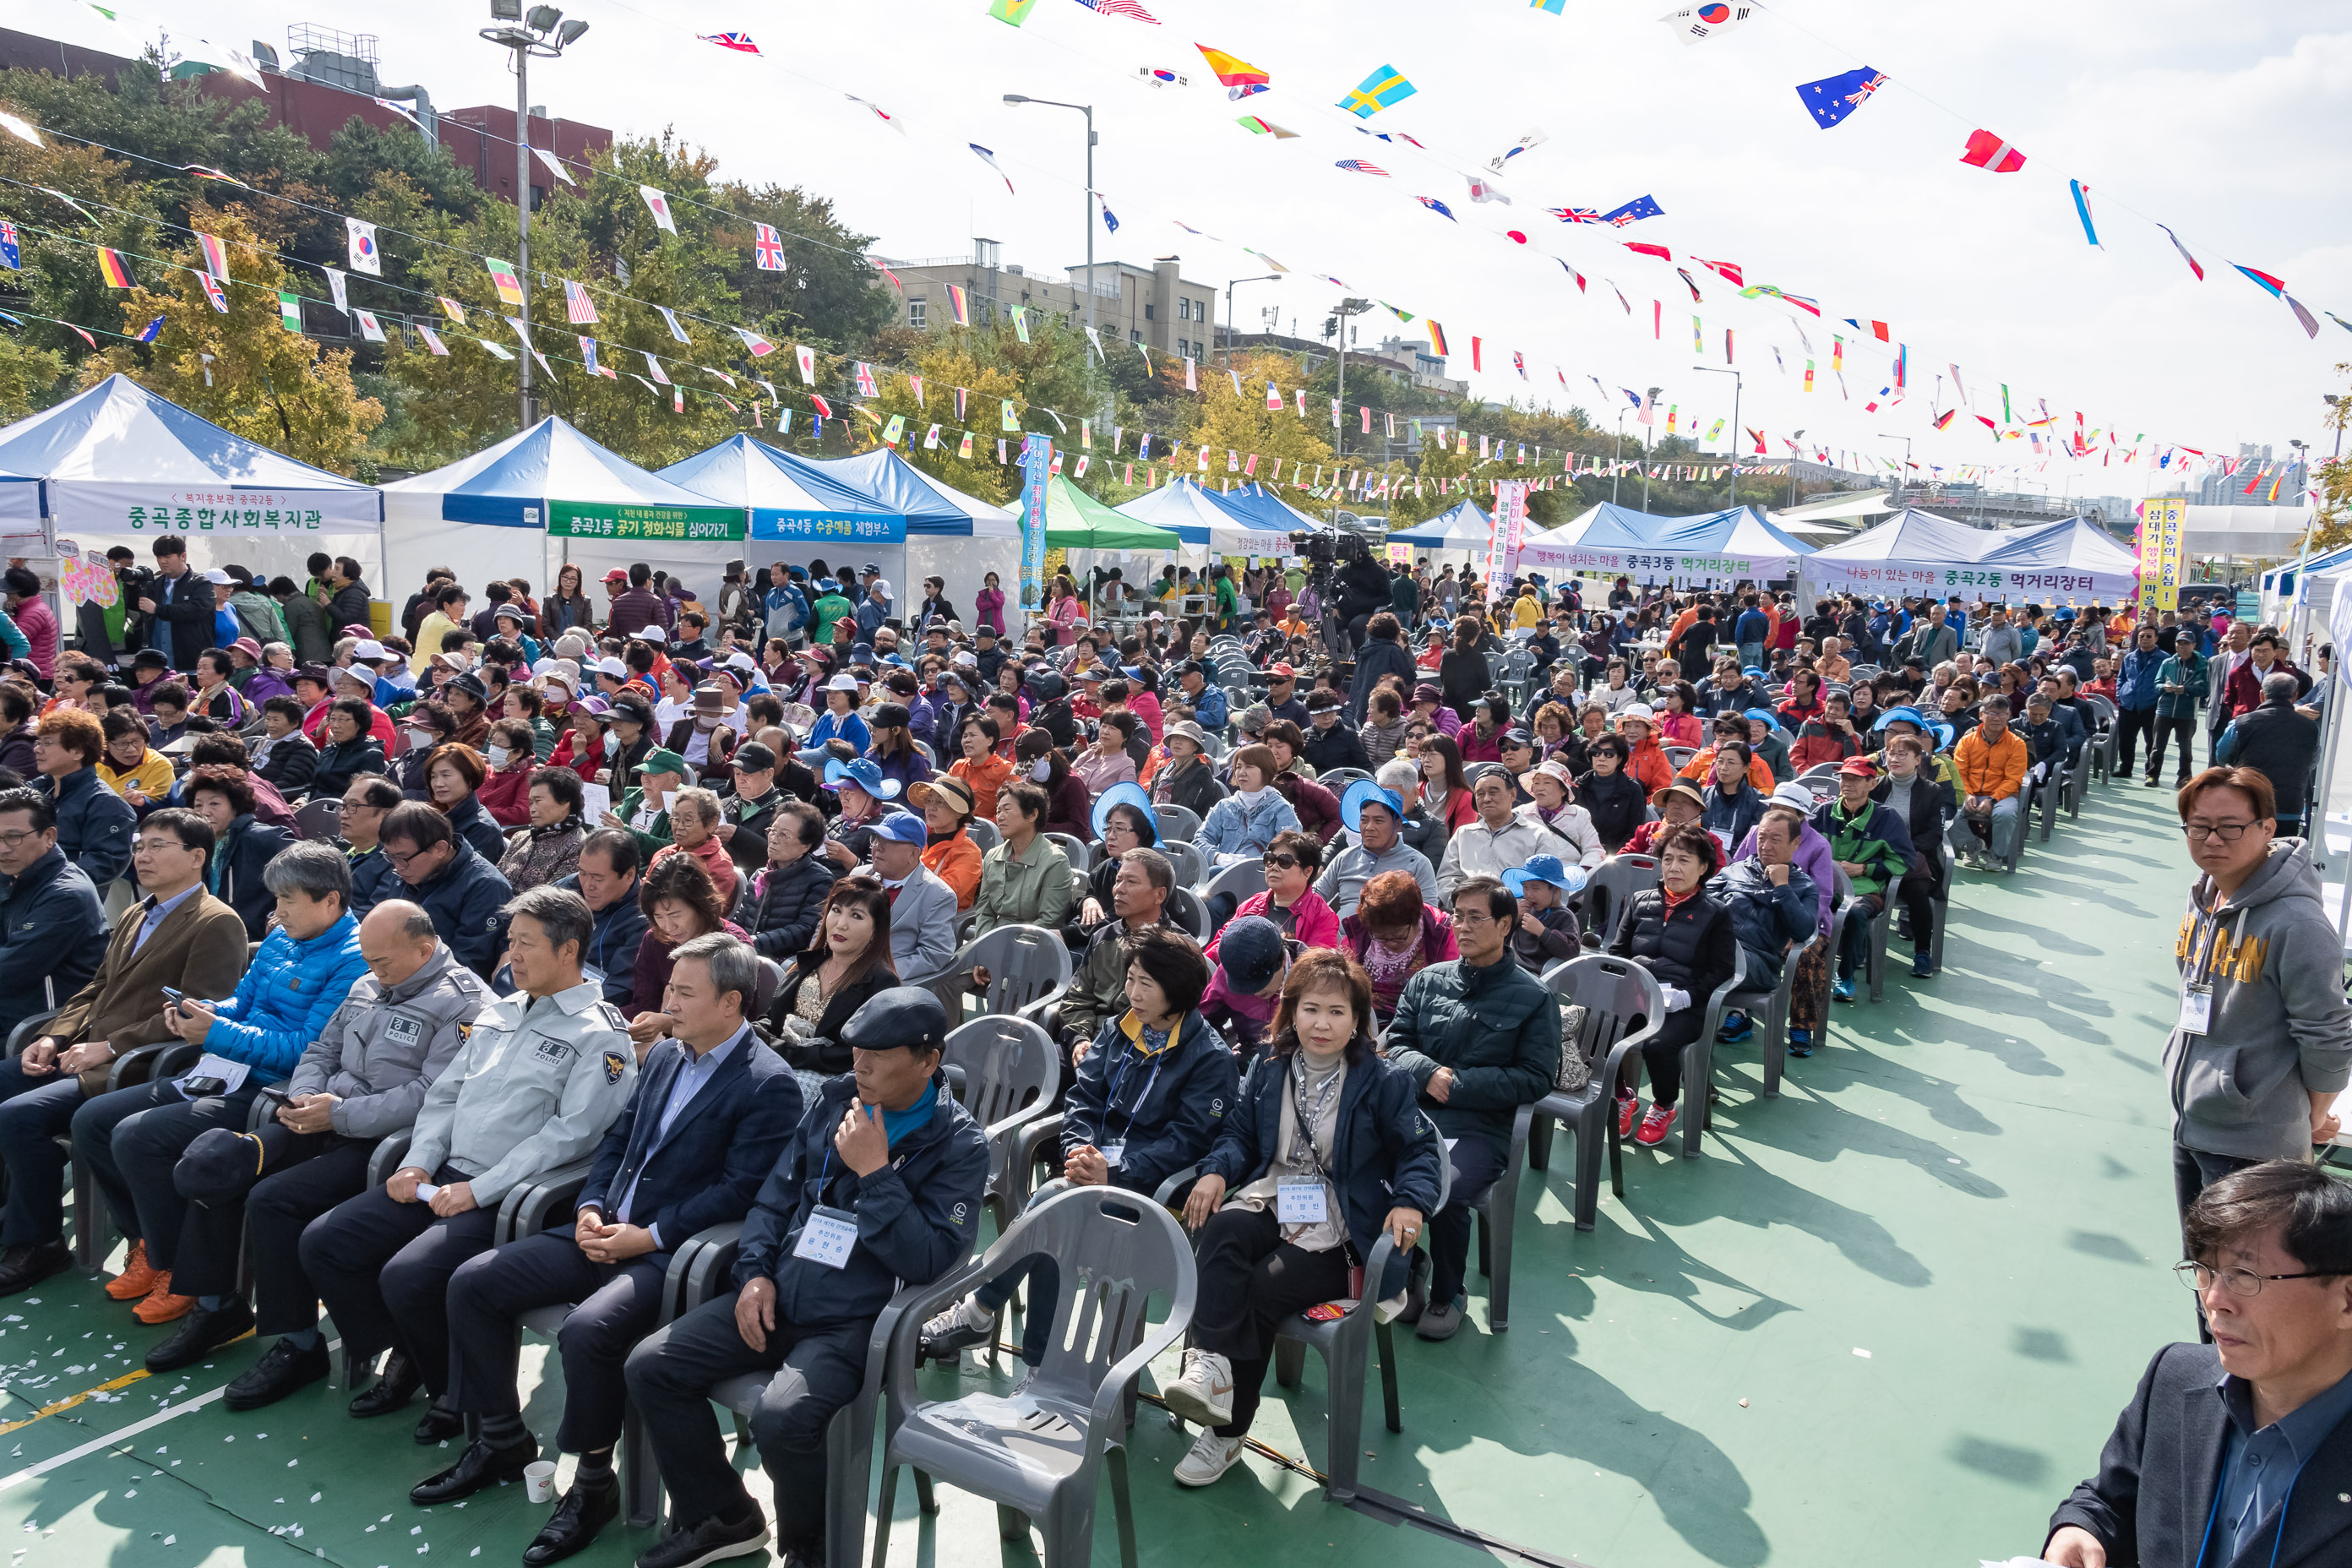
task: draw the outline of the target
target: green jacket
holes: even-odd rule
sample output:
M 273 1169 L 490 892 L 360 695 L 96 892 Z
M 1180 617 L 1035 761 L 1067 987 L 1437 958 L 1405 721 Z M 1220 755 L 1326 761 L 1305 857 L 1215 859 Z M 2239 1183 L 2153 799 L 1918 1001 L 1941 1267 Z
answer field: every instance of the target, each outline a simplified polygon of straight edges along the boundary
M 814 619 L 812 645 L 820 648 L 829 646 L 834 625 L 842 618 L 854 616 L 855 610 L 850 601 L 838 594 L 821 595 L 814 603 L 812 610 Z
M 981 884 L 973 907 L 975 937 L 1008 924 L 1031 924 L 1055 931 L 1067 920 L 1076 900 L 1076 878 L 1063 851 L 1041 833 L 1033 839 L 1025 855 L 1016 859 L 1002 842 L 983 856 Z
M 626 829 L 636 841 L 645 857 L 649 858 L 654 852 L 673 843 L 668 813 L 666 809 L 656 816 L 647 828 L 635 826 L 634 818 L 644 804 L 642 787 L 627 790 L 614 809 Z
M 545 763 L 551 757 L 558 741 L 558 733 L 552 723 L 542 715 L 530 720 L 534 739 L 534 753 L 539 762 Z
M 2160 663 L 2157 678 L 2158 689 L 2156 710 L 2158 719 L 2193 718 L 2207 697 L 2209 679 L 2207 658 L 2191 648 L 2185 662 L 2177 652 Z M 2182 689 L 2178 692 L 2168 691 L 2165 688 L 2177 685 Z
M 1473 1132 L 1507 1148 L 1517 1108 L 1543 1098 L 1553 1087 L 1559 1050 L 1559 1015 L 1556 996 L 1507 952 L 1496 963 L 1478 969 L 1461 960 L 1442 961 L 1418 971 L 1405 983 L 1385 1040 L 1389 1063 L 1423 1086 L 1420 1107 L 1449 1139 Z M 1426 1085 L 1442 1067 L 1454 1075 L 1448 1097 L 1443 1103 L 1427 1096 Z
M 1862 864 L 1866 870 L 1848 876 L 1856 895 L 1877 894 L 1901 879 L 1908 868 L 1909 833 L 1906 826 L 1888 808 L 1865 799 L 1861 810 L 1848 816 L 1841 801 L 1833 798 L 1816 809 L 1811 825 L 1830 841 L 1832 860 Z M 1899 847 L 1895 841 L 1897 835 L 1905 842 Z

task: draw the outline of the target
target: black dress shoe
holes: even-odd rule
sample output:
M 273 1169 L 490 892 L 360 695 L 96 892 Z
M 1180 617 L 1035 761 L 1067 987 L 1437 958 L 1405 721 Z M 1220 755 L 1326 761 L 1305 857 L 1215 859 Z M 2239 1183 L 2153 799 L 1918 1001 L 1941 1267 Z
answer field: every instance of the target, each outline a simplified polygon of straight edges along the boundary
M 231 1297 L 220 1310 L 208 1310 L 199 1306 L 182 1318 L 172 1334 L 147 1352 L 144 1365 L 152 1373 L 166 1372 L 192 1364 L 253 1331 L 256 1323 L 252 1310 L 242 1297 Z
M 415 1441 L 421 1446 L 431 1446 L 462 1435 L 466 1430 L 466 1421 L 463 1414 L 435 1401 L 419 1420 L 414 1431 Z
M 250 1367 L 226 1386 L 222 1401 L 228 1409 L 242 1411 L 256 1409 L 273 1404 L 306 1385 L 324 1379 L 331 1373 L 332 1359 L 322 1339 L 306 1348 L 295 1346 L 290 1340 L 281 1337 Z
M 635 1568 L 699 1568 L 717 1561 L 760 1552 L 770 1538 L 766 1518 L 756 1503 L 751 1503 L 738 1517 L 714 1516 L 670 1532 L 635 1559 Z
M 403 1353 L 396 1351 L 391 1354 L 378 1381 L 353 1397 L 349 1404 L 350 1414 L 359 1417 L 370 1417 L 389 1414 L 404 1406 L 423 1384 L 422 1376 Z
M 68 1268 L 72 1259 L 70 1250 L 61 1239 L 13 1247 L 0 1254 L 0 1297 L 17 1293 Z
M 540 1459 L 541 1448 L 536 1439 L 526 1436 L 523 1441 L 498 1448 L 478 1438 L 468 1445 L 455 1464 L 411 1488 L 411 1501 L 421 1506 L 432 1506 L 468 1497 L 491 1486 L 521 1479 L 525 1468 Z
M 609 1475 L 600 1482 L 574 1481 L 546 1524 L 521 1554 L 527 1568 L 542 1568 L 579 1552 L 592 1543 L 601 1528 L 619 1514 L 620 1489 L 617 1477 Z

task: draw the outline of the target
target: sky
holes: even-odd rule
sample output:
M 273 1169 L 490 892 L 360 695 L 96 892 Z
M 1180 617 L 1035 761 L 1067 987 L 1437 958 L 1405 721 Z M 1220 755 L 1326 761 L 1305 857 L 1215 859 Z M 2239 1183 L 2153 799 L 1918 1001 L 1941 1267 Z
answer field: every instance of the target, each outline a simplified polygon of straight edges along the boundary
M 579 0 L 591 31 L 561 60 L 534 65 L 531 99 L 555 115 L 706 146 L 733 177 L 804 185 L 894 259 L 968 255 L 975 234 L 1001 239 L 1004 260 L 1058 273 L 1084 259 L 1083 121 L 1067 110 L 1003 104 L 1006 92 L 1094 105 L 1097 187 L 1122 226 L 1093 229 L 1099 260 L 1181 257 L 1184 277 L 1213 286 L 1285 266 L 1283 280 L 1235 290 L 1242 329 L 1278 304 L 1281 329 L 1316 335 L 1340 288 L 1440 322 L 1475 395 L 1584 410 L 1612 428 L 1628 388 L 1659 386 L 1685 434 L 1734 419 L 1723 332 L 1732 330 L 1740 425 L 1842 453 L 1941 464 L 2020 463 L 2019 488 L 2137 496 L 2170 479 L 2148 468 L 2159 442 L 2234 456 L 2242 444 L 2331 447 L 2321 394 L 2347 389 L 2352 313 L 2352 161 L 2339 110 L 2352 90 L 2352 25 L 2343 5 L 2275 0 L 2230 12 L 2186 0 L 1979 0 L 1966 7 L 1789 0 L 1697 44 L 1679 43 L 1662 0 L 1569 0 L 1559 16 L 1515 1 L 1141 0 L 1161 26 L 1042 0 L 1019 29 L 988 17 L 986 0 L 782 5 L 769 0 Z M 376 33 L 385 81 L 423 81 L 441 109 L 513 100 L 502 51 L 474 38 L 488 2 L 289 7 L 285 0 L 142 0 L 128 15 L 240 46 L 302 22 Z M 1970 416 L 2000 417 L 2004 384 L 2011 407 L 2120 435 L 2109 459 L 2035 461 Z M 1838 127 L 1819 129 L 1794 89 L 1863 65 L 1890 79 Z M 1363 121 L 1336 101 L 1380 66 L 1405 74 L 1418 92 Z M 1194 45 L 1216 47 L 1270 73 L 1272 90 L 1232 102 Z M 1625 229 L 1558 223 L 1546 207 L 1610 208 L 1647 194 L 1665 214 Z M 1532 130 L 1549 137 L 1493 180 L 1510 205 L 1472 203 L 1468 178 Z M 1958 162 L 1979 127 L 2027 154 L 2023 171 L 1994 175 Z M 1696 257 L 1821 303 L 1819 319 L 1769 299 L 1743 300 Z M 1907 348 L 1908 395 L 1872 414 L 1892 351 L 1867 339 L 1874 320 Z M 2280 277 L 2321 324 L 2315 340 L 2231 261 Z M 81 35 L 71 0 L 39 0 L 16 26 Z M 1363 344 L 1423 331 L 1377 310 L 1359 321 Z M 757 59 L 696 40 L 721 29 L 750 32 Z M 2088 244 L 2067 183 L 2083 183 L 2102 246 Z M 1299 134 L 1278 142 L 1236 125 L 1248 112 Z M 1150 88 L 1139 67 L 1185 73 L 1189 87 Z M 1622 249 L 1625 239 L 1671 247 L 1672 267 Z M 1843 387 L 1831 372 L 1832 331 L 1845 335 Z M 992 147 L 1014 190 L 965 148 Z M 897 116 L 895 131 L 847 99 L 854 93 Z M 1389 178 L 1339 171 L 1340 159 L 1372 161 Z M 1374 140 L 1358 128 L 1412 135 L 1423 147 Z M 2203 266 L 2199 281 L 2159 223 Z

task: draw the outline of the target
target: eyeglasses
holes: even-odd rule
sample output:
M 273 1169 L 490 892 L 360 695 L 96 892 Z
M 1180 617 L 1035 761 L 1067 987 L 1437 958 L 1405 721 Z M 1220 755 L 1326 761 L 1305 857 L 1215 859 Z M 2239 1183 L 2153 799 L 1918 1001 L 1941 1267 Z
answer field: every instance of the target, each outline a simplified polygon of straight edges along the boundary
M 2198 1262 L 2183 1262 L 2174 1266 L 2172 1271 L 2187 1288 L 2202 1293 L 2217 1279 L 2228 1294 L 2244 1298 L 2259 1296 L 2264 1282 L 2337 1277 L 2329 1270 L 2263 1275 L 2242 1268 L 2217 1269 Z
M 2225 843 L 2235 843 L 2254 825 L 2252 821 L 2206 824 L 2195 823 L 2183 823 L 2180 827 L 2186 838 L 2192 842 L 2218 839 Z
M 39 837 L 37 833 L 31 831 L 20 831 L 16 832 L 0 832 L 0 849 L 14 851 L 26 840 Z
M 1290 869 L 1298 868 L 1299 861 L 1294 855 L 1284 853 L 1270 853 L 1263 856 L 1263 863 L 1265 868 L 1271 869 Z

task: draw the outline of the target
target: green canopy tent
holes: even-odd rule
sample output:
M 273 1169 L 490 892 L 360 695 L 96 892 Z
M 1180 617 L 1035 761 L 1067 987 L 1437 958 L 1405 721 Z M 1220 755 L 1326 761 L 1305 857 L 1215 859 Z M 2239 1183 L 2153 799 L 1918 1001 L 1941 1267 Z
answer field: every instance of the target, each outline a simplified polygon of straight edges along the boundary
M 1124 515 L 1087 495 L 1063 475 L 1048 479 L 1046 543 L 1049 548 L 1175 552 L 1182 543 L 1174 531 L 1153 527 Z M 1017 501 L 1004 509 L 1018 519 L 1023 509 Z

